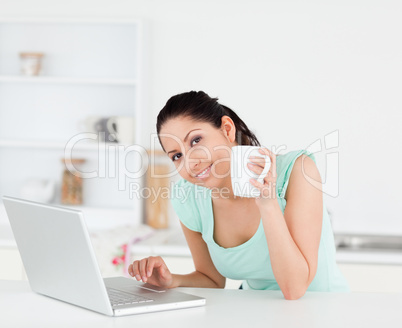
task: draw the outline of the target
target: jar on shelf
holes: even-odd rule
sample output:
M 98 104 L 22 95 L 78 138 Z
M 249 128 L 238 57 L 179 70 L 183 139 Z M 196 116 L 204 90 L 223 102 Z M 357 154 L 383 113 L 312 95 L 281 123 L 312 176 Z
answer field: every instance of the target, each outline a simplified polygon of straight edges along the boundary
M 63 174 L 62 182 L 61 195 L 61 203 L 68 205 L 81 205 L 83 202 L 83 179 L 81 173 L 77 170 L 70 170 L 69 167 L 73 166 L 75 169 L 76 165 L 85 163 L 85 159 L 64 159 L 63 157 L 62 162 L 65 166 Z
M 169 217 L 168 208 L 169 204 L 168 197 L 161 195 L 165 195 L 169 188 L 169 181 L 170 167 L 165 164 L 153 164 L 152 166 L 148 167 L 146 181 L 146 187 L 153 192 L 149 193 L 153 197 L 147 197 L 145 206 L 146 220 L 146 224 L 156 229 L 166 229 L 169 225 Z M 157 199 L 152 195 L 160 195 Z
M 29 76 L 36 76 L 40 75 L 42 66 L 42 59 L 44 55 L 43 53 L 33 52 L 22 52 L 20 53 L 21 63 L 21 71 L 22 75 Z

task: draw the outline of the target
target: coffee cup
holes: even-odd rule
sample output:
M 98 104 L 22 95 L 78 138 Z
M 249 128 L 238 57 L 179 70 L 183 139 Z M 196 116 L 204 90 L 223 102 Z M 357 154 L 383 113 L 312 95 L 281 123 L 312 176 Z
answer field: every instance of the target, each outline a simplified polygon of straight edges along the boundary
M 231 147 L 231 177 L 232 187 L 234 195 L 241 197 L 256 198 L 260 196 L 260 191 L 257 187 L 253 186 L 250 180 L 252 178 L 257 180 L 258 182 L 263 183 L 264 178 L 267 174 L 271 166 L 271 162 L 270 157 L 259 152 L 260 147 L 256 146 L 249 146 L 242 145 L 238 146 Z M 258 156 L 265 159 L 265 163 L 263 171 L 260 175 L 252 171 L 248 168 L 248 164 L 257 165 L 249 160 L 249 156 Z
M 108 142 L 116 142 L 115 133 L 110 133 L 108 127 L 108 122 L 111 117 L 105 117 L 93 115 L 94 116 L 89 116 L 82 120 L 78 122 L 78 128 L 82 131 L 90 133 L 95 133 L 99 136 L 99 141 Z
M 110 117 L 102 117 L 97 121 L 95 125 L 95 129 L 99 136 L 101 141 L 110 142 L 116 142 L 116 137 L 114 132 L 110 132 L 108 125 L 109 123 Z
M 110 134 L 114 134 L 117 138 L 117 143 L 127 145 L 132 145 L 134 142 L 134 118 L 130 117 L 120 116 L 115 116 L 108 119 L 107 124 L 107 129 Z

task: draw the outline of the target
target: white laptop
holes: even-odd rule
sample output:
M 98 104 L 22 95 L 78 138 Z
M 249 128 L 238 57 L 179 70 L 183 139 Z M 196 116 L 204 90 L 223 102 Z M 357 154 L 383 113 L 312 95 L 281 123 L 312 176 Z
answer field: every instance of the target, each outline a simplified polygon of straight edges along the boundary
M 164 289 L 124 277 L 102 278 L 93 249 L 83 216 L 81 211 L 60 207 L 4 196 L 3 201 L 22 259 L 30 285 L 33 291 L 56 299 L 111 316 L 119 316 L 201 306 L 207 302 L 204 298 L 180 292 L 170 289 Z

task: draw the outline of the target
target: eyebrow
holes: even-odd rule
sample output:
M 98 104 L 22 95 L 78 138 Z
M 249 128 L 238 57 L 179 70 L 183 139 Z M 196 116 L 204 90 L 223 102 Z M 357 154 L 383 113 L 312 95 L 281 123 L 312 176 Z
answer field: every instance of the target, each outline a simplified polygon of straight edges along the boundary
M 189 131 L 185 137 L 184 140 L 185 143 L 190 133 L 197 130 L 202 130 L 200 129 L 194 129 L 190 131 Z M 166 154 L 169 154 L 173 152 L 175 152 L 178 150 L 173 150 L 171 151 L 170 151 Z

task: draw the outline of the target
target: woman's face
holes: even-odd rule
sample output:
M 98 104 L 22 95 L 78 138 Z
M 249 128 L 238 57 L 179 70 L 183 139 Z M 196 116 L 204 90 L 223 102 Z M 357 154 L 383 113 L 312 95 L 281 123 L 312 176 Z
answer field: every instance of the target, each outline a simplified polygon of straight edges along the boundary
M 162 127 L 159 135 L 162 145 L 168 156 L 173 162 L 180 176 L 186 180 L 194 184 L 206 187 L 210 189 L 227 187 L 231 189 L 230 174 L 230 161 L 231 147 L 238 145 L 235 141 L 235 126 L 232 120 L 227 116 L 223 116 L 220 130 L 209 123 L 195 121 L 187 117 L 180 117 L 168 120 Z

